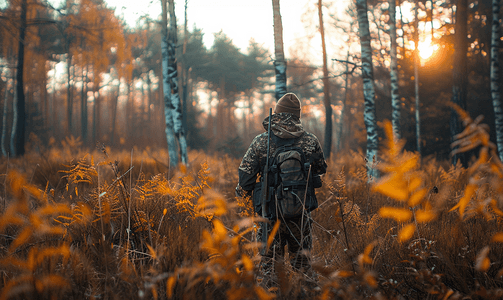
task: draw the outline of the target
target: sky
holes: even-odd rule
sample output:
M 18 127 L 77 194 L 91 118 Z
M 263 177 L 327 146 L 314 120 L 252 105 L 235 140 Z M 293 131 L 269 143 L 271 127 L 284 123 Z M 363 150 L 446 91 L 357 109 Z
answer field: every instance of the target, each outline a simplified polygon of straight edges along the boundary
M 195 25 L 203 30 L 205 44 L 209 49 L 213 42 L 213 35 L 221 30 L 232 39 L 234 44 L 243 51 L 246 51 L 251 37 L 273 53 L 273 47 L 274 43 L 273 28 L 272 0 L 255 0 L 251 1 L 235 0 L 188 0 L 187 14 L 189 30 Z M 284 48 L 286 53 L 290 46 L 295 44 L 298 39 L 305 35 L 304 27 L 301 21 L 301 16 L 309 1 L 289 0 L 282 0 L 280 5 L 283 27 Z M 110 7 L 116 7 L 116 15 L 122 15 L 128 24 L 135 24 L 136 20 L 143 15 L 148 14 L 155 19 L 160 15 L 161 9 L 160 0 L 146 0 L 145 2 L 136 0 L 106 0 Z M 185 0 L 175 1 L 175 10 L 178 25 L 184 24 L 184 10 Z
M 274 46 L 272 0 L 188 0 L 187 14 L 189 31 L 195 26 L 203 30 L 205 47 L 212 47 L 214 34 L 222 31 L 233 40 L 233 43 L 245 53 L 251 38 L 268 50 L 270 54 L 274 56 Z M 317 0 L 280 0 L 280 5 L 283 28 L 283 42 L 285 55 L 287 59 L 293 55 L 289 51 L 297 45 L 302 44 L 303 49 L 310 48 L 314 49 L 317 55 L 321 57 L 321 43 L 314 45 L 307 43 L 305 37 L 313 34 L 313 28 L 308 31 L 304 29 L 305 25 L 301 20 L 303 14 L 309 9 L 316 11 Z M 138 19 L 148 14 L 153 19 L 160 18 L 161 8 L 161 0 L 105 0 L 108 6 L 115 9 L 117 15 L 122 17 L 132 28 Z M 175 0 L 175 10 L 178 25 L 182 26 L 184 22 L 184 10 L 185 0 Z M 347 7 L 346 0 L 337 0 L 337 7 Z M 318 25 L 318 16 L 315 12 L 310 23 Z M 65 0 L 48 0 L 55 6 Z M 0 0 L 0 7 L 6 6 L 6 0 Z M 328 16 L 324 15 L 325 21 L 328 21 Z M 328 49 L 331 43 L 326 43 Z
M 195 26 L 203 30 L 205 44 L 209 49 L 213 42 L 213 35 L 221 30 L 232 39 L 236 46 L 245 52 L 251 38 L 274 53 L 273 48 L 274 43 L 273 30 L 272 0 L 188 0 L 187 14 L 189 30 Z M 283 27 L 283 38 L 285 53 L 288 57 L 288 49 L 306 34 L 300 18 L 311 1 L 307 0 L 282 0 L 280 5 Z M 161 0 L 105 0 L 110 8 L 115 7 L 117 16 L 122 16 L 129 25 L 134 26 L 137 19 L 147 14 L 154 19 L 159 18 L 161 11 Z M 184 10 L 185 0 L 175 0 L 175 12 L 179 26 L 184 23 Z M 64 0 L 49 0 L 55 6 Z M 7 0 L 0 0 L 0 7 L 4 7 Z

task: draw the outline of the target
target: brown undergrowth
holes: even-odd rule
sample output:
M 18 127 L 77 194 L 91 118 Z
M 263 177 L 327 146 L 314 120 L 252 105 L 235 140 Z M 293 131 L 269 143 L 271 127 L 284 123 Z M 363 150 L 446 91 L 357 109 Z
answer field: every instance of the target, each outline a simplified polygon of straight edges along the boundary
M 381 159 L 374 165 L 381 171 L 381 178 L 369 183 L 366 177 L 364 154 L 357 152 L 337 155 L 329 163 L 329 171 L 324 178 L 324 187 L 318 191 L 319 209 L 313 212 L 313 238 L 312 263 L 316 276 L 307 276 L 294 271 L 287 263 L 279 268 L 274 287 L 263 286 L 257 278 L 261 244 L 255 241 L 258 218 L 253 215 L 250 200 L 233 197 L 239 161 L 224 156 L 210 157 L 201 152 L 190 152 L 190 166 L 170 170 L 167 151 L 150 149 L 115 152 L 103 147 L 91 152 L 83 152 L 79 139 L 69 138 L 60 146 L 32 151 L 23 159 L 5 159 L 1 161 L 0 273 L 1 299 L 83 299 L 275 299 L 315 298 L 324 299 L 497 299 L 503 297 L 503 181 L 503 169 L 480 118 L 473 120 L 461 111 L 466 127 L 453 146 L 462 151 L 478 147 L 479 153 L 469 169 L 426 158 L 421 161 L 417 154 L 403 151 L 403 142 L 393 139 L 390 124 L 386 123 L 387 141 Z

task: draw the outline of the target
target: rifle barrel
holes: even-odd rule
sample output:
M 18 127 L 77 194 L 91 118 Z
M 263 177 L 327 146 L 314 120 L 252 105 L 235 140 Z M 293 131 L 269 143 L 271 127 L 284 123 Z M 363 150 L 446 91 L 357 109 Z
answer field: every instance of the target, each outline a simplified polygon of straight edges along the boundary
M 266 163 L 264 169 L 263 175 L 261 199 L 262 201 L 262 218 L 266 218 L 267 214 L 268 206 L 267 208 L 268 188 L 268 170 L 269 162 L 270 150 L 271 130 L 272 108 L 270 108 L 269 111 L 268 130 L 267 139 L 267 146 Z
M 268 171 L 270 151 L 271 127 L 272 112 L 272 108 L 270 108 L 269 111 L 268 134 L 266 163 L 264 169 L 262 180 L 261 200 L 262 208 L 262 217 L 265 219 L 267 218 L 267 214 L 268 210 L 267 201 L 269 197 L 268 176 Z M 263 246 L 261 255 L 266 255 L 267 251 L 268 231 L 268 224 L 266 219 L 262 222 L 262 240 Z

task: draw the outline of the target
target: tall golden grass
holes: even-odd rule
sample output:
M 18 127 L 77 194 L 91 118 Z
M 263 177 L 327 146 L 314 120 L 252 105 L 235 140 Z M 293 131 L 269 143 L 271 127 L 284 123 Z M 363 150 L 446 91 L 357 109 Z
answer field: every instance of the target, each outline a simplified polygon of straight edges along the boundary
M 395 140 L 389 123 L 384 124 L 387 140 L 377 165 L 382 177 L 368 184 L 363 154 L 356 152 L 339 154 L 330 161 L 323 188 L 318 191 L 320 208 L 313 213 L 313 249 L 311 253 L 314 275 L 297 273 L 288 263 L 280 264 L 272 286 L 264 285 L 259 270 L 261 243 L 256 242 L 256 229 L 260 219 L 254 215 L 250 199 L 234 197 L 239 160 L 224 156 L 209 156 L 202 152 L 190 152 L 190 165 L 175 170 L 169 167 L 167 151 L 150 149 L 115 152 L 103 147 L 93 151 L 85 151 L 79 139 L 69 138 L 61 145 L 29 152 L 24 159 L 1 160 L 0 221 L 0 299 L 295 299 L 299 298 L 340 299 L 495 299 L 503 298 L 503 166 L 480 118 L 473 120 L 460 110 L 466 129 L 453 144 L 461 151 L 478 148 L 479 154 L 469 168 L 425 158 L 403 150 L 404 142 Z

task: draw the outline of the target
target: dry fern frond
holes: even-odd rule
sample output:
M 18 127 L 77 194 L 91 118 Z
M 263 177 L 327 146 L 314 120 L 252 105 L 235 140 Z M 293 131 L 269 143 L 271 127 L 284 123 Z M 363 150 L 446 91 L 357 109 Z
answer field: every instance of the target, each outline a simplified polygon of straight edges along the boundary
M 201 196 L 198 200 L 197 206 L 194 208 L 199 215 L 209 219 L 210 220 L 215 216 L 220 217 L 232 211 L 236 208 L 237 204 L 233 202 L 230 202 L 219 193 L 209 190 L 205 195 Z
M 82 158 L 77 162 L 71 165 L 65 166 L 70 170 L 65 170 L 59 171 L 68 175 L 63 176 L 68 179 L 69 184 L 85 183 L 92 184 L 94 183 L 94 179 L 98 176 L 97 172 L 94 166 L 94 162 L 91 156 L 91 162 L 87 162 L 87 156 L 86 156 Z
M 458 182 L 462 176 L 463 176 L 467 173 L 467 169 L 462 166 L 462 164 L 458 164 L 454 165 L 450 165 L 449 169 L 450 170 L 446 171 L 442 168 L 439 169 L 440 175 L 440 177 L 442 181 L 442 183 L 451 184 L 455 182 Z
M 463 195 L 455 206 L 450 211 L 457 210 L 462 218 L 466 213 L 473 214 L 481 214 L 487 218 L 491 216 L 486 213 L 486 207 L 491 205 L 496 215 L 499 208 L 495 205 L 498 201 L 493 202 L 489 199 L 483 198 L 479 196 L 484 194 L 482 188 L 490 186 L 500 198 L 503 192 L 503 165 L 497 154 L 496 147 L 489 139 L 489 127 L 485 124 L 480 124 L 484 117 L 480 116 L 474 120 L 458 106 L 454 104 L 450 104 L 458 113 L 462 117 L 465 128 L 463 132 L 455 136 L 455 141 L 450 145 L 454 149 L 451 155 L 471 150 L 480 146 L 479 156 L 475 163 L 468 168 L 467 173 L 469 180 Z
M 256 285 L 254 274 L 255 270 L 254 263 L 254 259 L 244 252 L 248 247 L 242 244 L 245 240 L 244 235 L 253 230 L 254 219 L 242 219 L 235 224 L 233 230 L 229 230 L 219 218 L 212 219 L 213 231 L 204 230 L 202 238 L 201 248 L 209 254 L 210 258 L 202 264 L 194 264 L 189 267 L 177 269 L 173 275 L 167 280 L 167 296 L 171 297 L 177 282 L 184 283 L 186 290 L 202 282 L 212 283 L 218 286 L 227 286 L 226 291 L 227 298 L 232 299 L 242 299 L 247 298 L 270 299 L 274 298 L 274 294 L 267 291 L 262 287 Z M 228 209 L 220 205 L 217 200 L 207 204 L 203 203 L 209 199 L 219 199 L 221 196 L 216 195 L 211 198 L 200 198 L 200 206 L 205 207 L 212 210 L 214 216 L 221 216 L 221 214 L 228 214 Z
M 321 279 L 321 299 L 331 299 L 335 298 L 350 299 L 359 299 L 357 289 L 364 291 L 375 295 L 375 290 L 378 286 L 377 274 L 373 271 L 370 268 L 374 260 L 370 255 L 377 245 L 377 241 L 373 241 L 367 245 L 362 253 L 357 257 L 358 268 L 353 271 L 349 271 L 342 268 L 338 268 L 334 271 L 327 274 L 326 279 Z M 365 299 L 366 297 L 360 298 Z
M 71 287 L 63 274 L 58 274 L 58 270 L 52 262 L 58 262 L 62 264 L 69 259 L 72 254 L 68 245 L 64 242 L 59 243 L 59 246 L 52 246 L 47 243 L 49 237 L 62 241 L 66 231 L 64 227 L 54 220 L 54 216 L 72 215 L 72 211 L 67 204 L 53 204 L 42 200 L 42 193 L 34 193 L 38 189 L 27 183 L 23 176 L 16 172 L 8 174 L 11 181 L 11 193 L 17 197 L 9 206 L 4 214 L 0 216 L 0 231 L 7 226 L 16 226 L 16 233 L 8 248 L 8 255 L 0 260 L 0 265 L 11 273 L 10 278 L 6 281 L 1 295 L 2 299 L 16 296 L 33 297 L 37 298 L 43 295 L 59 295 Z M 28 207 L 28 193 L 37 198 L 39 206 Z M 41 241 L 47 242 L 38 246 Z
M 412 220 L 414 216 L 412 210 L 418 206 L 422 206 L 421 222 L 432 221 L 436 216 L 438 212 L 430 208 L 426 200 L 427 190 L 424 186 L 424 174 L 419 171 L 419 162 L 420 158 L 417 153 L 402 153 L 405 141 L 397 141 L 393 131 L 391 122 L 385 120 L 384 127 L 387 138 L 387 148 L 383 151 L 383 155 L 385 162 L 381 164 L 381 170 L 386 174 L 373 185 L 372 189 L 377 192 L 403 203 L 403 207 L 398 208 L 394 207 L 381 207 L 379 211 L 380 216 L 384 218 L 391 218 L 400 223 L 407 222 L 411 222 L 403 226 L 398 235 L 398 241 L 404 242 L 410 239 L 413 235 L 416 229 L 416 225 Z

